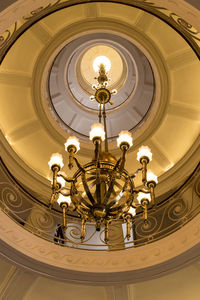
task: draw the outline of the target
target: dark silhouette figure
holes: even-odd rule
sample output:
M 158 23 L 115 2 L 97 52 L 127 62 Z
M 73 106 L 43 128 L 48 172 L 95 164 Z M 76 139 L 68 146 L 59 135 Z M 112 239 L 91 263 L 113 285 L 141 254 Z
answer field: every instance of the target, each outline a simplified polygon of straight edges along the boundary
M 54 241 L 55 243 L 64 245 L 65 242 L 64 241 L 64 229 L 63 225 L 59 224 L 58 223 L 55 234 L 54 235 Z M 61 240 L 59 239 L 63 239 L 63 240 Z

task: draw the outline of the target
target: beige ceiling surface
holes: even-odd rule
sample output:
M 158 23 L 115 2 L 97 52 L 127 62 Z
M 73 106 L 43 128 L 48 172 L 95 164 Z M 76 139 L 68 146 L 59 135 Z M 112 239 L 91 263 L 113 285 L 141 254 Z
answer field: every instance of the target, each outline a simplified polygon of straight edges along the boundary
M 154 70 L 157 74 L 156 89 L 160 89 L 159 74 L 162 61 L 162 71 L 167 83 L 165 89 L 161 89 L 160 97 L 164 99 L 162 104 L 165 109 L 162 119 L 154 126 L 154 120 L 151 120 L 152 130 L 141 141 L 140 136 L 141 128 L 133 134 L 134 142 L 133 151 L 129 153 L 127 161 L 128 169 L 133 172 L 138 165 L 135 161 L 137 149 L 142 143 L 151 147 L 153 152 L 153 161 L 150 168 L 160 176 L 179 162 L 190 150 L 195 143 L 199 135 L 200 98 L 200 87 L 199 83 L 200 71 L 199 61 L 190 47 L 175 31 L 162 21 L 147 13 L 137 9 L 118 4 L 99 3 L 97 4 L 91 3 L 64 9 L 52 14 L 35 24 L 18 39 L 8 52 L 0 68 L 0 91 L 1 95 L 0 102 L 0 120 L 2 130 L 12 148 L 26 164 L 29 168 L 45 178 L 49 178 L 50 174 L 47 163 L 52 152 L 60 152 L 65 156 L 63 143 L 67 134 L 60 129 L 60 139 L 56 139 L 53 131 L 47 130 L 35 106 L 34 99 L 35 92 L 33 78 L 33 74 L 38 58 L 45 55 L 47 47 L 53 43 L 59 33 L 63 30 L 73 31 L 74 23 L 81 28 L 81 23 L 76 23 L 91 20 L 105 21 L 104 19 L 116 22 L 116 29 L 119 22 L 131 30 L 127 35 L 129 39 L 136 40 L 154 66 Z M 88 160 L 80 150 L 79 156 L 83 162 Z M 151 50 L 146 48 L 145 39 L 153 46 Z M 110 146 L 116 149 L 116 144 Z
M 4 300 L 36 300 L 70 299 L 77 300 L 79 299 L 88 300 L 142 300 L 146 299 L 153 300 L 166 300 L 170 299 L 173 300 L 177 299 L 188 300 L 199 300 L 200 286 L 200 270 L 199 261 L 179 271 L 163 277 L 141 283 L 131 284 L 132 285 L 104 286 L 100 287 L 87 285 L 84 286 L 64 283 L 54 280 L 45 278 L 41 276 L 37 276 L 30 272 L 20 269 L 17 267 L 0 259 L 1 280 L 0 283 L 0 298 Z

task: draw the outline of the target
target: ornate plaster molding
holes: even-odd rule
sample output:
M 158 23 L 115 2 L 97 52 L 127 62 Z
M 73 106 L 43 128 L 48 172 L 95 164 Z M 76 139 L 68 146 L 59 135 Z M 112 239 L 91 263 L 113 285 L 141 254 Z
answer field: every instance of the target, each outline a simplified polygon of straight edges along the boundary
M 36 272 L 61 280 L 83 283 L 93 282 L 95 284 L 112 284 L 121 282 L 123 276 L 124 282 L 133 282 L 154 277 L 179 268 L 199 257 L 200 239 L 200 214 L 196 215 L 199 211 L 200 187 L 198 172 L 196 172 L 184 188 L 183 186 L 177 195 L 172 196 L 169 203 L 169 210 L 165 210 L 166 203 L 161 204 L 168 215 L 169 228 L 171 228 L 171 234 L 164 237 L 161 232 L 161 239 L 154 241 L 147 239 L 144 245 L 124 250 L 108 251 L 91 251 L 60 246 L 46 240 L 44 236 L 41 238 L 44 229 L 47 228 L 51 233 L 52 221 L 47 218 L 39 210 L 39 216 L 35 205 L 33 210 L 27 219 L 26 223 L 21 226 L 16 225 L 17 217 L 17 211 L 21 212 L 20 207 L 22 199 L 26 194 L 23 195 L 16 183 L 6 183 L 5 177 L 1 183 L 1 189 L 0 234 L 1 238 L 0 249 L 2 254 L 6 257 L 22 267 L 31 269 Z M 179 226 L 174 229 L 170 223 L 175 218 L 178 222 Z M 33 233 L 29 232 L 33 223 L 37 227 Z M 15 207 L 15 214 L 10 210 L 10 206 Z M 38 227 L 41 222 L 41 232 Z M 25 206 L 24 210 L 25 214 L 27 210 Z M 152 217 L 150 213 L 150 222 Z M 21 219 L 22 222 L 26 220 Z
M 140 8 L 156 16 L 164 21 L 178 32 L 189 44 L 193 49 L 197 56 L 200 57 L 199 50 L 200 39 L 200 35 L 198 31 L 191 25 L 193 22 L 190 24 L 181 17 L 180 17 L 175 13 L 168 10 L 166 6 L 161 6 L 154 1 L 154 3 L 150 2 L 146 0 L 137 0 L 133 1 L 127 0 L 119 1 L 121 0 L 108 0 L 107 2 L 115 3 L 119 3 Z M 63 0 L 58 0 L 46 4 L 45 0 L 43 5 L 37 6 L 37 8 L 33 10 L 28 9 L 30 13 L 28 15 L 24 15 L 20 21 L 16 20 L 12 26 L 8 29 L 9 25 L 1 37 L 1 61 L 10 47 L 18 36 L 33 24 L 45 16 L 57 10 L 70 6 L 79 4 L 83 4 L 84 2 L 79 0 L 73 0 L 69 1 Z M 86 1 L 85 3 L 92 2 L 98 2 L 98 0 L 94 1 L 92 0 L 90 1 Z M 15 7 L 15 13 L 18 11 Z M 197 11 L 194 7 L 194 11 L 197 12 Z M 4 20 L 2 19 L 2 25 Z M 29 4 L 30 6 L 31 0 Z
M 154 243 L 138 248 L 127 250 L 101 253 L 95 252 L 82 251 L 74 249 L 68 249 L 57 246 L 39 238 L 20 227 L 15 225 L 12 220 L 0 210 L 0 230 L 2 242 L 1 243 L 1 253 L 9 259 L 25 268 L 31 269 L 36 272 L 65 281 L 87 283 L 89 281 L 95 284 L 110 284 L 126 282 L 134 282 L 140 280 L 144 280 L 165 274 L 180 268 L 194 260 L 199 258 L 200 241 L 200 215 L 196 216 L 193 220 L 178 231 L 167 237 Z M 12 247 L 16 251 L 11 251 Z

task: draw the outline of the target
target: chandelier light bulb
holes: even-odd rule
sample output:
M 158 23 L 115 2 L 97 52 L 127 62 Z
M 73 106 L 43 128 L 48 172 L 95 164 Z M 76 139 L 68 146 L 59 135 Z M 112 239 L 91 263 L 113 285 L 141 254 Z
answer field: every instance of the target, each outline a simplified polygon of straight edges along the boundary
M 74 136 L 70 136 L 67 140 L 65 144 L 64 143 L 65 147 L 65 151 L 68 151 L 70 147 L 75 147 L 76 149 L 75 153 L 76 151 L 77 153 L 80 149 L 80 143 L 78 138 Z
M 142 157 L 147 157 L 149 160 L 150 161 L 152 160 L 152 156 L 151 149 L 147 146 L 141 146 L 139 149 L 139 150 L 137 154 L 137 160 L 140 161 Z
M 106 72 L 108 72 L 111 68 L 111 63 L 108 57 L 104 56 L 99 56 L 95 58 L 93 62 L 93 68 L 95 72 L 99 72 L 100 65 L 103 64 L 105 68 Z
M 110 92 L 114 95 L 118 94 L 117 93 L 117 90 L 115 89 L 114 89 Z
M 153 182 L 158 183 L 158 179 L 156 175 L 151 171 L 148 171 L 147 174 L 147 181 L 155 181 Z
M 143 200 L 149 200 L 147 201 L 151 202 L 151 197 L 150 193 L 147 193 L 139 192 L 137 197 L 138 203 L 139 201 L 140 205 Z
M 95 98 L 92 94 L 92 96 L 90 96 L 90 100 L 93 101 L 95 100 Z
M 92 89 L 96 90 L 97 89 L 97 85 L 95 84 L 93 84 L 92 87 Z
M 60 205 L 67 203 L 65 204 L 70 205 L 71 201 L 71 197 L 69 196 L 65 196 L 61 194 L 60 194 L 57 200 L 57 203 Z
M 132 215 L 133 216 L 137 215 L 136 214 L 136 209 L 132 207 L 130 207 L 128 213 Z
M 91 130 L 89 134 L 90 138 L 90 140 L 92 140 L 96 138 L 101 138 L 102 141 L 106 140 L 105 139 L 105 135 L 104 126 L 100 123 L 96 123 L 91 126 Z
M 51 157 L 49 162 L 48 163 L 48 164 L 51 170 L 52 166 L 56 165 L 60 167 L 61 168 L 64 166 L 63 161 L 62 155 L 58 153 L 53 153 Z
M 127 131 L 122 131 L 119 133 L 119 137 L 117 139 L 117 146 L 119 147 L 124 144 L 128 144 L 130 148 L 133 144 L 133 141 L 131 133 Z

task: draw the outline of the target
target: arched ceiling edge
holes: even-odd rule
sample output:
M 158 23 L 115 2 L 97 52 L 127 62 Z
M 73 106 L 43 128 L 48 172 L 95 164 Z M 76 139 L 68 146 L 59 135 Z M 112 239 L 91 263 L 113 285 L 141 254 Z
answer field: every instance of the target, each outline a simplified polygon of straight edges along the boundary
M 121 1 L 119 0 L 106 0 L 107 3 L 114 3 L 119 4 L 126 5 L 138 8 L 151 14 L 157 17 L 166 23 L 181 35 L 193 50 L 198 58 L 200 60 L 200 33 L 190 24 L 185 20 L 174 13 L 170 11 L 165 7 L 159 6 L 154 3 L 144 0 L 134 0 L 136 1 L 126 0 Z M 89 0 L 85 1 L 79 0 L 75 0 L 67 1 L 57 0 L 56 2 L 40 7 L 22 18 L 22 20 L 17 21 L 8 29 L 0 36 L 0 48 L 1 52 L 0 57 L 0 62 L 1 64 L 6 54 L 18 38 L 29 28 L 34 24 L 43 18 L 55 12 L 64 8 L 74 6 L 79 4 L 92 3 L 97 2 L 103 2 L 99 0 Z

